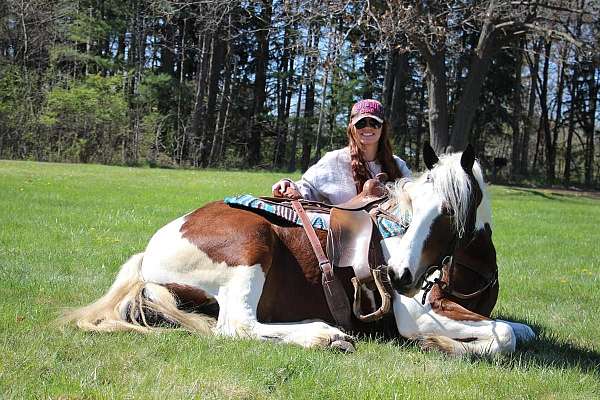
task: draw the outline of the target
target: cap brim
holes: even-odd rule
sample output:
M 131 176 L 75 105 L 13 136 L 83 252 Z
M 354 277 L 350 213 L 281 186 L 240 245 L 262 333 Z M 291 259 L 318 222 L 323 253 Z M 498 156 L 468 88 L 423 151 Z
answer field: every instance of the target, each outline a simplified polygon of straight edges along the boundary
M 355 116 L 354 116 L 351 121 L 351 124 L 354 125 L 359 121 L 364 118 L 372 118 L 380 123 L 383 123 L 383 119 L 377 116 L 370 114 L 360 114 Z

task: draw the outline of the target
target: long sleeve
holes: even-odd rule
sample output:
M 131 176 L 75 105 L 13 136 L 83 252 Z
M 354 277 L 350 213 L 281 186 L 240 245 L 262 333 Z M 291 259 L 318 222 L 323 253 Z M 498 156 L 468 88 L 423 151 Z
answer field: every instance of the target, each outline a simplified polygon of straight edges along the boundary
M 412 176 L 412 172 L 408 167 L 405 161 L 400 158 L 396 156 L 394 156 L 394 158 L 402 175 L 402 177 L 410 177 Z
M 351 171 L 349 150 L 346 148 L 326 153 L 319 161 L 307 170 L 299 181 L 295 182 L 299 191 L 305 199 L 325 202 L 331 204 L 339 204 L 347 201 L 356 195 L 356 191 Z

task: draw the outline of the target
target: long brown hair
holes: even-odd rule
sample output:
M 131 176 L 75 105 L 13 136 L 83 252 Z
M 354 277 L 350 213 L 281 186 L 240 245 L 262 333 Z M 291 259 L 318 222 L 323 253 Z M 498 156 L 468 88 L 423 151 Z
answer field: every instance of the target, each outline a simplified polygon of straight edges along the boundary
M 351 162 L 351 166 L 353 177 L 356 187 L 357 193 L 360 193 L 365 182 L 372 177 L 368 169 L 366 161 L 364 157 L 364 150 L 358 138 L 355 126 L 350 123 L 347 128 L 348 145 L 350 150 Z M 393 156 L 392 148 L 390 140 L 390 130 L 388 122 L 384 120 L 380 138 L 378 142 L 378 146 L 376 154 L 376 160 L 381 164 L 382 172 L 387 173 L 389 181 L 393 181 L 397 179 L 402 178 L 402 174 Z

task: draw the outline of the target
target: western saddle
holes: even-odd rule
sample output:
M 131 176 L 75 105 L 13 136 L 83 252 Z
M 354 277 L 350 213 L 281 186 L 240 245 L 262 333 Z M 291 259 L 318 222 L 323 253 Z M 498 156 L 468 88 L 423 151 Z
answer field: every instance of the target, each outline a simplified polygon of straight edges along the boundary
M 382 275 L 381 268 L 385 263 L 379 242 L 381 238 L 377 229 L 372 229 L 376 224 L 376 216 L 383 211 L 377 206 L 388 199 L 388 190 L 383 183 L 387 180 L 387 174 L 379 174 L 376 178 L 370 179 L 364 184 L 362 192 L 346 203 L 335 205 L 303 200 L 292 200 L 285 198 L 261 198 L 293 208 L 300 219 L 317 258 L 322 272 L 322 282 L 327 303 L 337 325 L 347 329 L 351 328 L 351 311 L 348 298 L 339 280 L 335 276 L 333 266 L 340 268 L 353 267 L 355 276 L 352 280 L 354 288 L 354 301 L 352 310 L 359 321 L 370 322 L 382 318 L 391 309 L 391 298 L 389 286 Z M 329 213 L 329 228 L 327 238 L 326 255 L 304 210 Z M 381 306 L 371 313 L 363 314 L 361 307 L 361 294 L 363 285 L 370 289 L 377 289 L 381 297 Z M 392 217 L 387 213 L 386 218 Z

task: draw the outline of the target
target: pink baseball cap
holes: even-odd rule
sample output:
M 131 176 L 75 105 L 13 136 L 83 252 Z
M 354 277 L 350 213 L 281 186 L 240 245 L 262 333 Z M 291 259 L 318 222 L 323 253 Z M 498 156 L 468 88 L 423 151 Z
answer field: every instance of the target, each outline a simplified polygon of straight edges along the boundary
M 379 101 L 372 99 L 366 99 L 358 102 L 352 107 L 351 114 L 351 124 L 354 125 L 360 120 L 364 118 L 369 117 L 374 119 L 383 124 L 384 118 L 384 110 L 383 106 Z

